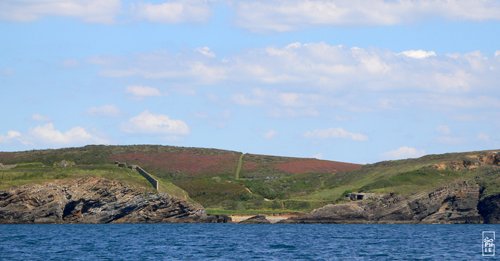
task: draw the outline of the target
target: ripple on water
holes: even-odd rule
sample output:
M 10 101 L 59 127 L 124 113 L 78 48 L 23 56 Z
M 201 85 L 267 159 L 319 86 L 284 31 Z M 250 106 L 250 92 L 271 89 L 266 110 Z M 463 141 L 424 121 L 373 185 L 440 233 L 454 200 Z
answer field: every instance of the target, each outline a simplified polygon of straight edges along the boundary
M 343 259 L 358 260 L 373 259 L 377 260 L 396 259 L 440 259 L 473 260 L 481 258 L 481 231 L 486 230 L 498 231 L 499 225 L 276 225 L 266 226 L 254 225 L 242 226 L 235 224 L 125 224 L 121 225 L 0 225 L 0 260 L 46 260 L 50 259 L 101 260 L 131 259 L 148 260 L 194 260 L 207 259 L 230 260 L 281 260 L 286 259 L 309 260 L 320 260 Z

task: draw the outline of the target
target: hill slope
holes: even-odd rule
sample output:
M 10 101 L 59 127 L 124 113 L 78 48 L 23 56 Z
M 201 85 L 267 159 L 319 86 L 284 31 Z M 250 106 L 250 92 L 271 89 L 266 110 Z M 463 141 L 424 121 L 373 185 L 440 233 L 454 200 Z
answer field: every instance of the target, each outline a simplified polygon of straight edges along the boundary
M 0 189 L 30 183 L 40 183 L 47 180 L 62 179 L 86 176 L 101 176 L 113 179 L 118 179 L 146 190 L 152 190 L 145 179 L 129 170 L 115 167 L 114 161 L 138 164 L 160 180 L 160 189 L 164 192 L 197 202 L 207 208 L 210 213 L 219 213 L 223 214 L 303 212 L 329 204 L 346 202 L 345 195 L 352 192 L 359 193 L 373 193 L 377 195 L 386 195 L 391 193 L 405 197 L 435 190 L 447 184 L 459 182 L 471 182 L 482 187 L 481 198 L 500 194 L 500 155 L 493 151 L 472 152 L 431 155 L 416 159 L 382 162 L 362 166 L 357 164 L 309 159 L 256 155 L 223 150 L 162 146 L 138 145 L 136 146 L 88 146 L 80 148 L 0 153 L 0 161 L 4 166 L 0 173 Z M 57 165 L 64 161 L 73 162 L 76 164 L 65 169 Z M 16 163 L 15 167 L 4 167 Z
M 326 204 L 324 200 L 296 200 L 292 198 L 318 189 L 322 184 L 315 181 L 316 177 L 321 176 L 327 177 L 339 172 L 360 169 L 361 165 L 348 163 L 321 160 L 246 154 L 225 150 L 144 145 L 124 146 L 98 146 L 17 152 L 0 152 L 0 162 L 4 164 L 19 164 L 16 168 L 2 171 L 2 183 L 1 188 L 46 180 L 81 176 L 84 169 L 93 169 L 96 174 L 105 172 L 106 177 L 121 179 L 128 176 L 126 170 L 119 170 L 112 165 L 115 161 L 139 165 L 157 177 L 164 192 L 194 200 L 216 212 L 233 211 L 265 210 L 273 212 L 303 211 Z M 74 162 L 75 166 L 68 169 L 55 168 L 53 165 L 63 161 Z M 280 181 L 277 183 L 269 184 L 265 181 Z M 28 170 L 22 166 L 33 166 Z M 131 183 L 138 181 L 128 178 Z M 65 176 L 58 175 L 62 171 Z M 86 175 L 92 175 L 85 171 Z M 143 185 L 147 188 L 145 181 Z

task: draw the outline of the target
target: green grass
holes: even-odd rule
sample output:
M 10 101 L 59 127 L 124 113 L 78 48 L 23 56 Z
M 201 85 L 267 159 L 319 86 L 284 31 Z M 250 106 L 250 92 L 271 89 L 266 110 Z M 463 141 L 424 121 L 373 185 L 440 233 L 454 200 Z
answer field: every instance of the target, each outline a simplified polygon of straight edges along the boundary
M 323 186 L 305 195 L 293 196 L 290 198 L 300 200 L 319 200 L 335 202 L 343 199 L 344 191 L 387 193 L 391 192 L 404 195 L 408 195 L 424 191 L 428 191 L 451 182 L 462 180 L 471 180 L 477 177 L 484 177 L 490 167 L 482 167 L 475 170 L 453 171 L 449 170 L 439 171 L 433 168 L 432 165 L 443 162 L 456 161 L 467 159 L 467 155 L 474 154 L 478 152 L 466 153 L 435 155 L 427 156 L 417 159 L 390 161 L 367 165 L 361 169 L 356 171 L 345 173 L 338 173 L 323 180 Z M 488 191 L 495 191 L 500 190 L 500 179 L 492 179 L 484 182 Z M 498 170 L 498 168 L 492 168 Z
M 29 184 L 39 184 L 56 180 L 90 177 L 100 177 L 120 181 L 126 184 L 145 191 L 154 192 L 154 189 L 148 181 L 134 170 L 116 167 L 114 164 L 103 164 L 81 165 L 65 168 L 44 165 L 42 162 L 30 162 L 28 163 L 19 163 L 15 168 L 3 170 L 0 170 L 0 190 L 4 190 L 13 187 Z M 188 193 L 171 182 L 167 179 L 155 177 L 159 180 L 159 192 L 166 193 L 193 203 L 197 203 L 190 198 Z
M 140 188 L 149 191 L 153 191 L 153 189 L 146 179 L 129 169 L 115 167 L 114 165 L 108 164 L 78 166 L 67 168 L 60 168 L 51 166 L 47 166 L 40 163 L 23 163 L 14 168 L 6 170 L 0 170 L 0 189 L 7 189 L 12 187 L 35 183 L 43 183 L 56 180 L 90 177 L 100 177 L 117 180 L 121 181 L 132 186 Z
M 178 186 L 189 193 L 190 197 L 204 206 L 221 206 L 231 204 L 232 201 L 246 201 L 255 198 L 256 196 L 248 191 L 243 185 L 232 180 L 225 179 L 218 177 L 201 177 L 197 178 L 187 178 L 172 181 Z
M 159 182 L 159 188 L 158 192 L 162 193 L 166 193 L 168 194 L 195 204 L 198 203 L 190 197 L 188 192 L 177 186 L 169 180 L 167 179 L 155 176 L 150 173 L 150 175 L 151 175 L 156 178 Z
M 446 170 L 442 171 L 427 167 L 407 172 L 400 173 L 389 177 L 382 177 L 377 179 L 370 183 L 365 185 L 359 189 L 359 191 L 376 192 L 396 191 L 402 194 L 410 194 L 416 190 L 421 190 L 427 188 L 431 188 L 458 178 L 462 178 L 466 175 L 459 172 Z
M 482 196 L 483 198 L 489 196 L 496 194 L 500 194 L 500 168 L 497 168 L 492 167 L 488 168 L 484 168 L 483 173 L 483 175 L 479 175 L 477 178 L 478 183 L 484 188 L 483 194 Z
M 449 170 L 437 170 L 431 166 L 438 163 L 465 160 L 471 155 L 486 152 L 469 152 L 426 156 L 418 159 L 379 162 L 363 166 L 360 170 L 341 173 L 322 173 L 284 174 L 271 167 L 278 162 L 291 160 L 286 158 L 259 155 L 241 154 L 237 164 L 234 160 L 229 171 L 207 175 L 195 175 L 187 176 L 173 169 L 149 169 L 141 165 L 160 181 L 159 192 L 164 192 L 191 202 L 201 204 L 214 214 L 242 214 L 306 212 L 330 203 L 342 201 L 346 191 L 358 192 L 393 193 L 408 195 L 425 191 L 430 191 L 446 184 L 462 180 L 475 180 L 485 188 L 483 195 L 491 195 L 500 193 L 500 168 L 484 166 L 474 170 L 453 171 Z M 143 145 L 145 146 L 89 146 L 78 148 L 10 153 L 0 153 L 0 162 L 7 164 L 17 164 L 16 168 L 0 170 L 0 190 L 29 183 L 40 183 L 53 180 L 92 176 L 96 176 L 120 180 L 143 189 L 151 191 L 152 187 L 145 179 L 134 171 L 124 168 L 118 168 L 109 162 L 110 156 L 117 153 L 134 152 L 144 153 L 194 151 L 203 154 L 221 153 L 217 150 Z M 77 166 L 66 168 L 54 167 L 54 162 L 65 160 L 76 162 Z M 259 164 L 255 169 L 245 171 L 246 163 Z

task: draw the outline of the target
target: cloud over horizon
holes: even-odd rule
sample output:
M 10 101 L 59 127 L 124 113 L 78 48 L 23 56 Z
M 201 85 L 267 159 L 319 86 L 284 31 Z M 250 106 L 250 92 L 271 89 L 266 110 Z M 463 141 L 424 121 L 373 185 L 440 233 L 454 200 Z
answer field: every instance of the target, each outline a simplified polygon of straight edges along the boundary
M 328 129 L 318 129 L 310 131 L 308 131 L 304 133 L 304 137 L 309 138 L 313 138 L 324 139 L 333 138 L 350 139 L 354 141 L 367 141 L 368 137 L 365 135 L 360 133 L 356 133 L 348 131 L 342 128 L 330 128 Z
M 161 96 L 161 92 L 157 88 L 146 86 L 132 85 L 134 86 L 128 86 L 126 89 L 126 93 L 130 94 L 138 98 L 152 97 L 157 96 Z
M 422 150 L 412 147 L 407 146 L 403 146 L 396 149 L 386 152 L 383 154 L 383 158 L 387 160 L 395 160 L 413 158 L 417 158 L 425 155 L 426 154 L 424 150 Z
M 331 45 L 323 42 L 311 43 L 302 43 L 296 42 L 280 47 L 266 47 L 241 52 L 232 56 L 219 59 L 200 54 L 198 50 L 191 53 L 172 54 L 161 52 L 144 53 L 129 57 L 99 57 L 103 62 L 97 65 L 103 76 L 114 78 L 153 80 L 195 88 L 201 86 L 238 85 L 238 89 L 231 94 L 231 101 L 242 106 L 268 106 L 274 115 L 317 115 L 317 107 L 321 105 L 348 108 L 349 110 L 386 109 L 402 106 L 429 106 L 437 108 L 454 107 L 458 108 L 500 106 L 500 99 L 494 96 L 483 96 L 485 92 L 494 91 L 500 68 L 500 58 L 493 56 L 489 56 L 477 51 L 466 53 L 438 54 L 430 50 L 412 50 L 397 52 L 385 49 L 376 49 Z M 338 96 L 339 93 L 348 98 L 385 93 L 385 98 L 372 104 L 357 104 Z M 159 91 L 146 87 L 128 87 L 127 92 L 140 96 L 159 96 Z
M 209 21 L 216 6 L 222 5 L 228 8 L 234 17 L 236 25 L 251 31 L 262 31 L 285 32 L 315 26 L 386 26 L 424 21 L 430 17 L 448 20 L 465 21 L 500 20 L 500 2 L 492 0 L 462 0 L 448 1 L 444 0 L 422 1 L 413 1 L 409 0 L 393 1 L 374 0 L 370 1 L 356 0 L 347 1 L 335 0 L 282 0 L 268 1 L 258 0 L 254 1 L 186 0 L 147 1 L 137 0 L 128 1 L 120 0 L 57 0 L 47 1 L 27 0 L 21 1 L 5 0 L 0 3 L 0 19 L 12 21 L 26 22 L 52 16 L 73 17 L 85 22 L 110 24 L 116 22 L 146 21 L 156 23 L 176 24 L 181 23 L 197 23 Z
M 172 1 L 165 1 L 161 3 L 147 3 L 143 2 L 133 3 L 131 8 L 134 15 L 141 19 L 144 19 L 152 22 L 169 23 L 194 22 L 202 22 L 209 19 L 211 11 L 208 1 L 198 0 L 176 0 Z
M 477 1 L 473 0 L 451 1 L 442 0 L 426 1 L 413 1 L 409 0 L 395 1 L 373 0 L 369 1 L 359 0 L 344 1 L 340 0 L 283 0 L 271 1 L 258 0 L 254 1 L 240 1 L 235 3 L 237 25 L 252 31 L 264 31 L 285 32 L 315 26 L 384 26 L 415 22 L 433 17 L 455 20 L 481 21 L 486 20 L 500 20 L 500 2 L 492 0 Z
M 121 7 L 121 0 L 57 0 L 49 1 L 27 0 L 22 1 L 10 0 L 4 0 L 0 2 L 0 19 L 14 21 L 27 22 L 36 20 L 48 16 L 56 16 L 73 17 L 81 19 L 86 22 L 97 23 L 113 23 Z
M 127 123 L 122 127 L 123 131 L 131 133 L 144 134 L 151 134 L 162 135 L 166 137 L 171 137 L 184 136 L 190 133 L 190 129 L 185 121 L 181 121 L 183 120 L 171 119 L 169 116 L 161 114 L 155 114 L 148 111 L 143 111 L 143 112 L 129 119 Z
M 94 106 L 88 109 L 88 112 L 90 115 L 97 116 L 114 117 L 119 115 L 120 113 L 120 109 L 113 105 L 107 104 L 109 105 L 95 106 Z
M 198 147 L 211 147 L 257 153 L 306 157 L 320 153 L 326 159 L 366 162 L 403 155 L 418 155 L 423 152 L 471 151 L 499 147 L 500 90 L 498 86 L 500 71 L 500 0 L 375 0 L 371 1 L 353 0 L 257 0 L 253 1 L 215 0 L 22 0 L 0 0 L 0 24 L 5 36 L 1 44 L 0 75 L 3 110 L 0 137 L 2 150 L 11 150 L 71 146 L 110 141 L 122 144 L 153 143 Z

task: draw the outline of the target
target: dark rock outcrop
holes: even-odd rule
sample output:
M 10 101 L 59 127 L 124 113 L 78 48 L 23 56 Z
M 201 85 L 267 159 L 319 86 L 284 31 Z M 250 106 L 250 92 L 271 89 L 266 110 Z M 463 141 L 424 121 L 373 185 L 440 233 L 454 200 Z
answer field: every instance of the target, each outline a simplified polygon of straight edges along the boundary
M 225 222 L 224 217 L 207 216 L 204 209 L 200 207 L 163 193 L 147 193 L 139 189 L 135 189 L 115 180 L 91 177 L 72 180 L 61 181 L 39 185 L 35 184 L 27 185 L 7 191 L 0 191 L 0 223 L 148 223 L 171 222 Z
M 479 202 L 478 206 L 478 210 L 481 215 L 483 218 L 485 223 L 499 224 L 500 222 L 500 195 L 495 195 L 486 197 Z
M 231 217 L 230 217 L 226 215 L 208 215 L 206 219 L 206 222 L 209 223 L 230 223 L 232 221 Z
M 271 222 L 265 218 L 267 217 L 263 215 L 257 215 L 252 217 L 251 217 L 245 220 L 243 220 L 238 224 L 270 224 Z
M 446 186 L 429 193 L 420 193 L 407 197 L 392 194 L 388 194 L 373 200 L 348 202 L 343 204 L 331 204 L 315 210 L 308 214 L 298 217 L 291 218 L 283 221 L 280 223 L 483 223 L 482 213 L 490 213 L 487 220 L 483 221 L 490 223 L 498 223 L 500 207 L 500 197 L 484 201 L 485 210 L 481 210 L 479 202 L 480 196 L 480 187 L 476 183 L 468 182 L 461 182 Z

